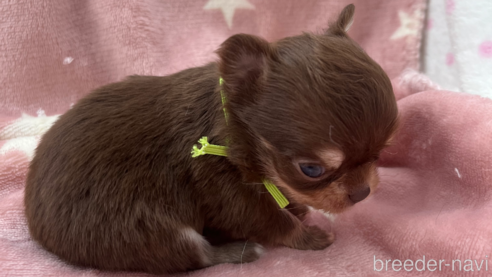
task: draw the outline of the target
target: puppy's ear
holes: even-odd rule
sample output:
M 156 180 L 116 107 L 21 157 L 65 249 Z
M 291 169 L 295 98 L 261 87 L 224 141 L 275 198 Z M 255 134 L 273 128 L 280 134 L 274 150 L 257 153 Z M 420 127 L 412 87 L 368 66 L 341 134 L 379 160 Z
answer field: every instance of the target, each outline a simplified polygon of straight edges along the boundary
M 241 98 L 245 99 L 253 100 L 259 89 L 260 84 L 264 79 L 268 64 L 268 60 L 272 55 L 272 50 L 270 44 L 265 40 L 255 36 L 243 34 L 237 34 L 227 39 L 221 46 L 217 52 L 220 58 L 219 67 L 220 74 L 224 81 L 223 86 L 231 98 L 241 93 Z
M 326 33 L 331 34 L 338 35 L 342 36 L 346 34 L 350 28 L 354 20 L 354 17 L 355 7 L 353 4 L 349 4 L 342 10 L 336 22 L 332 23 Z

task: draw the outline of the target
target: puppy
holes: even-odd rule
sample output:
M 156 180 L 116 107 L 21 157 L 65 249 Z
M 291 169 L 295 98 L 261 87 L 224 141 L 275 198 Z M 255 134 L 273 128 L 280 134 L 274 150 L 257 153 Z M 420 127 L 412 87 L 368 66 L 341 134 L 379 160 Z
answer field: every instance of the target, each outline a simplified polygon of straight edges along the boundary
M 107 270 L 141 271 L 158 274 L 194 270 L 222 263 L 250 262 L 259 258 L 263 250 L 262 245 L 284 246 L 304 250 L 322 250 L 333 242 L 334 236 L 315 226 L 303 226 L 302 221 L 310 206 L 337 214 L 367 197 L 377 184 L 376 162 L 379 154 L 395 131 L 398 112 L 390 81 L 384 72 L 346 33 L 354 12 L 354 5 L 348 5 L 323 35 L 305 34 L 270 43 L 258 37 L 242 34 L 232 36 L 223 43 L 218 51 L 219 61 L 164 77 L 132 76 L 121 82 L 101 87 L 82 99 L 61 117 L 43 137 L 30 166 L 25 193 L 26 214 L 31 237 L 45 248 L 71 264 Z M 208 155 L 193 158 L 190 152 L 199 139 L 206 135 L 211 144 L 226 146 L 226 156 Z M 266 179 L 291 203 L 283 210 L 262 183 Z

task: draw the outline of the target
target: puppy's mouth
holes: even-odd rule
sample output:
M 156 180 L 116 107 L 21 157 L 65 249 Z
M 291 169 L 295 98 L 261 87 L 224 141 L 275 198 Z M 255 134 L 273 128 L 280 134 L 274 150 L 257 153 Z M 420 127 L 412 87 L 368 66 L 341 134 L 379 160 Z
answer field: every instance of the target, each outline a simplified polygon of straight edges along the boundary
M 340 213 L 344 212 L 356 204 L 352 202 L 345 198 L 346 199 L 339 199 L 333 200 L 321 203 L 311 202 L 312 207 L 323 213 L 328 213 L 334 215 L 340 214 Z
M 276 184 L 285 192 L 285 194 L 291 201 L 308 206 L 312 208 L 323 212 L 324 213 L 337 214 L 343 212 L 355 204 L 350 198 L 347 194 L 346 191 L 338 186 L 330 186 L 322 190 L 319 190 L 307 193 L 299 192 L 290 187 L 285 183 L 285 182 L 277 180 Z
M 332 214 L 338 214 L 343 212 L 358 203 L 368 198 L 377 187 L 378 179 L 376 174 L 371 174 L 370 178 L 367 178 L 365 183 L 356 186 L 345 183 L 344 179 L 332 182 L 330 185 L 320 189 L 309 191 L 301 191 L 290 186 L 283 180 L 278 175 L 271 179 L 281 190 L 290 201 L 309 206 L 315 209 Z

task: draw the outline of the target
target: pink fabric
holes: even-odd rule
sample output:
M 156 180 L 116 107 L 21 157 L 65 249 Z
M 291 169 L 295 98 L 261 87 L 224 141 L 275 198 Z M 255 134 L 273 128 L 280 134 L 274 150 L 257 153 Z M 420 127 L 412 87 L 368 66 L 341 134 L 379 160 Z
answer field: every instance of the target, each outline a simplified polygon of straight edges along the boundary
M 347 212 L 338 216 L 333 223 L 319 214 L 313 214 L 310 222 L 332 230 L 338 235 L 335 243 L 323 251 L 301 251 L 285 248 L 269 249 L 263 258 L 253 263 L 240 265 L 225 264 L 192 273 L 191 276 L 360 276 L 393 276 L 398 274 L 391 267 L 392 260 L 399 259 L 402 263 L 409 259 L 416 261 L 426 256 L 425 269 L 422 276 L 461 276 L 465 269 L 473 269 L 467 276 L 485 276 L 492 267 L 489 261 L 492 251 L 492 223 L 488 220 L 492 214 L 492 154 L 490 140 L 492 136 L 492 100 L 479 97 L 443 91 L 418 91 L 413 88 L 432 88 L 422 76 L 411 73 L 394 82 L 403 124 L 393 146 L 383 152 L 380 171 L 381 183 L 376 193 Z M 75 268 L 65 264 L 33 243 L 28 234 L 22 206 L 24 181 L 28 162 L 25 153 L 13 150 L 2 154 L 0 161 L 0 270 L 3 274 L 77 276 L 115 276 L 115 274 L 102 272 L 96 270 Z M 408 273 L 401 266 L 398 275 L 414 276 L 423 265 L 419 263 Z M 444 261 L 440 268 L 428 265 L 430 259 Z M 453 260 L 461 260 L 461 272 L 456 261 L 454 272 L 451 267 Z M 387 271 L 382 264 L 391 259 Z M 464 267 L 468 258 L 473 267 Z M 141 276 L 144 274 L 124 274 L 128 276 Z
M 193 66 L 197 66 L 216 59 L 214 52 L 229 35 L 242 32 L 256 34 L 272 40 L 306 31 L 321 31 L 349 2 L 356 5 L 355 21 L 350 33 L 387 72 L 393 79 L 405 68 L 418 69 L 418 50 L 425 11 L 425 0 L 402 0 L 396 1 L 374 0 L 370 1 L 362 0 L 229 0 L 224 1 L 204 0 L 197 1 L 187 0 L 104 0 L 66 1 L 62 0 L 42 1 L 21 0 L 0 3 L 2 38 L 0 45 L 0 79 L 2 86 L 0 93 L 0 115 L 18 116 L 22 113 L 34 114 L 41 108 L 49 115 L 61 113 L 90 90 L 104 84 L 119 80 L 128 75 L 135 74 L 164 75 Z M 225 11 L 236 3 L 242 4 L 243 8 L 236 9 L 229 28 L 221 9 L 213 9 L 214 4 L 222 2 Z M 407 15 L 411 20 L 402 21 L 401 14 Z M 402 33 L 398 30 L 411 30 L 415 31 Z M 398 31 L 401 35 L 393 37 Z
M 192 273 L 191 276 L 380 276 L 403 275 L 404 269 L 397 273 L 391 269 L 376 271 L 387 259 L 417 260 L 422 258 L 447 261 L 471 259 L 473 272 L 466 275 L 484 275 L 485 266 L 492 255 L 492 224 L 487 223 L 492 210 L 491 188 L 492 172 L 489 168 L 492 161 L 490 138 L 492 134 L 492 100 L 441 91 L 423 76 L 403 69 L 418 69 L 418 50 L 425 6 L 425 0 L 373 1 L 274 0 L 270 1 L 238 0 L 228 2 L 242 4 L 242 9 L 236 9 L 229 26 L 221 9 L 204 9 L 219 1 L 145 0 L 30 1 L 21 0 L 14 3 L 1 2 L 2 20 L 0 24 L 3 31 L 0 46 L 1 79 L 0 100 L 0 275 L 114 276 L 115 274 L 69 266 L 39 247 L 29 239 L 23 211 L 23 191 L 27 167 L 39 138 L 57 117 L 91 89 L 131 74 L 167 74 L 216 59 L 213 52 L 222 41 L 232 34 L 242 32 L 257 34 L 271 40 L 298 33 L 303 30 L 322 30 L 330 17 L 351 1 L 356 4 L 356 17 L 350 33 L 383 67 L 393 80 L 401 111 L 402 127 L 394 146 L 384 151 L 381 163 L 381 186 L 374 196 L 341 215 L 332 223 L 317 213 L 310 221 L 337 232 L 337 241 L 324 251 L 300 251 L 284 248 L 269 249 L 265 256 L 256 262 L 242 265 L 221 265 Z M 422 275 L 462 275 L 464 269 L 452 271 L 451 266 L 442 265 L 441 270 L 431 271 L 426 268 Z M 413 269 L 408 276 L 416 275 L 417 270 Z M 481 271 L 476 267 L 483 261 Z

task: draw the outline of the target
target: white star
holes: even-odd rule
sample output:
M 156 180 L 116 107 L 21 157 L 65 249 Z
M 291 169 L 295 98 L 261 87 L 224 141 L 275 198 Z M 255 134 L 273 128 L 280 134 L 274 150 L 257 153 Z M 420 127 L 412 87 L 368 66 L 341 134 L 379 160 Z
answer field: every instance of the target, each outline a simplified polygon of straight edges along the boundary
M 20 151 L 25 153 L 30 161 L 31 161 L 34 156 L 34 153 L 38 143 L 40 137 L 38 136 L 31 136 L 29 137 L 22 137 L 10 139 L 0 148 L 0 156 L 5 154 L 11 151 L 16 150 Z
M 255 9 L 254 5 L 253 5 L 246 0 L 209 0 L 203 9 L 207 10 L 214 9 L 221 9 L 229 29 L 231 29 L 233 21 L 234 14 L 236 9 Z
M 16 120 L 11 124 L 7 126 L 0 130 L 0 140 L 4 140 L 21 137 L 41 135 L 45 133 L 59 117 L 59 115 L 50 116 L 46 116 L 44 111 L 41 109 L 37 111 L 38 116 L 34 117 L 23 113 L 20 118 Z
M 7 140 L 5 144 L 0 149 L 0 155 L 3 155 L 12 150 L 19 150 L 25 153 L 30 158 L 32 158 L 40 136 L 42 136 L 52 125 L 58 119 L 59 115 L 50 116 L 46 116 L 44 110 L 41 109 L 37 111 L 37 118 L 23 113 L 22 116 L 11 124 L 6 126 L 0 130 L 0 140 Z
M 420 27 L 420 19 L 422 16 L 422 10 L 416 9 L 411 15 L 403 11 L 399 11 L 398 13 L 400 21 L 400 26 L 393 34 L 390 39 L 394 40 L 405 37 L 412 36 L 414 37 L 418 35 Z
M 63 63 L 64 65 L 68 65 L 69 64 L 73 62 L 71 61 L 75 60 L 71 57 L 66 57 L 65 59 L 64 57 Z

